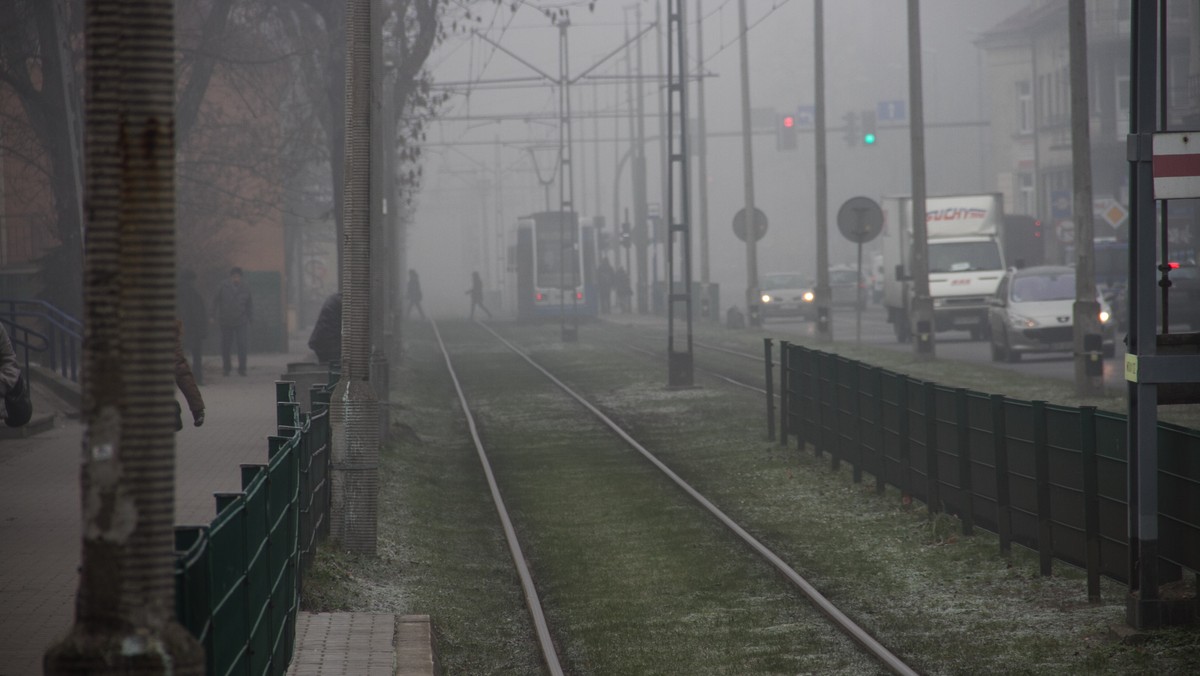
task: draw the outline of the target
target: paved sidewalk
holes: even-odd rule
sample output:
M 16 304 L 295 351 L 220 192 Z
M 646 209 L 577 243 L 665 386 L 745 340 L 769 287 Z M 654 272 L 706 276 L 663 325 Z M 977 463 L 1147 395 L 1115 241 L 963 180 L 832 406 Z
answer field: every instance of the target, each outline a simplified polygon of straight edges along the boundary
M 64 635 L 72 625 L 80 551 L 80 506 L 79 471 L 82 425 L 69 420 L 53 430 L 31 438 L 0 441 L 0 676 L 22 676 L 41 673 L 41 660 L 46 647 Z M 222 377 L 218 358 L 208 357 L 203 390 L 208 414 L 204 427 L 194 428 L 188 419 L 177 437 L 176 522 L 182 525 L 206 524 L 216 515 L 213 493 L 240 491 L 240 464 L 261 464 L 267 461 L 267 437 L 275 432 L 274 383 L 289 362 L 307 361 L 307 352 L 296 342 L 289 354 L 251 355 L 249 375 Z M 384 644 L 390 654 L 392 639 L 390 632 Z

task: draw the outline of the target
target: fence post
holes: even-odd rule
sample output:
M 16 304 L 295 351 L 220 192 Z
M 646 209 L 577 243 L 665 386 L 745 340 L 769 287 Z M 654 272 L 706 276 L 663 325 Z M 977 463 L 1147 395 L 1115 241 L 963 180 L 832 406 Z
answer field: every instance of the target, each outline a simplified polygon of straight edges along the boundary
M 1101 600 L 1100 582 L 1101 572 L 1101 547 L 1099 527 L 1098 466 L 1095 415 L 1096 407 L 1083 405 L 1080 409 L 1080 432 L 1082 459 L 1085 523 L 1087 588 L 1089 602 L 1098 604 Z
M 828 359 L 831 365 L 832 421 L 833 442 L 829 448 L 831 459 L 831 469 L 836 471 L 840 468 L 841 456 L 840 448 L 841 440 L 841 412 L 840 405 L 841 389 L 839 373 L 839 365 L 838 356 L 829 353 Z
M 970 426 L 967 390 L 963 388 L 955 388 L 957 431 L 957 444 L 958 448 L 960 497 L 963 506 L 960 516 L 963 536 L 973 535 L 973 500 L 974 494 L 972 478 L 972 455 L 970 445 Z
M 897 397 L 898 417 L 897 427 L 898 441 L 898 452 L 900 463 L 900 486 L 902 503 L 906 505 L 911 503 L 911 470 L 910 447 L 911 442 L 910 431 L 910 416 L 908 400 L 908 387 L 910 378 L 903 374 L 898 374 L 899 386 Z
M 861 388 L 862 382 L 861 373 L 863 365 L 856 361 L 851 363 L 853 367 L 853 387 L 851 391 L 851 416 L 854 426 L 854 439 L 856 451 L 856 459 L 853 469 L 853 483 L 861 483 L 864 456 L 863 443 L 863 434 L 864 422 L 861 415 Z
M 779 431 L 779 441 L 781 446 L 787 447 L 790 430 L 791 399 L 788 386 L 791 381 L 790 366 L 790 342 L 780 340 L 779 370 L 779 416 L 780 420 Z
M 822 381 L 821 377 L 823 360 L 823 353 L 816 350 L 810 351 L 813 368 L 813 402 L 815 413 L 816 432 L 813 443 L 815 457 L 820 458 L 822 454 L 822 446 L 825 439 L 825 422 Z
M 1053 548 L 1052 541 L 1052 521 L 1050 501 L 1049 462 L 1045 426 L 1046 418 L 1044 401 L 1036 400 L 1032 402 L 1033 426 L 1033 447 L 1035 463 L 1035 473 L 1038 531 L 1038 545 L 1040 572 L 1044 577 L 1052 575 Z
M 775 425 L 774 414 L 775 416 L 773 385 L 772 338 L 763 338 L 765 374 L 766 404 L 768 440 L 775 440 Z
M 927 507 L 930 515 L 941 511 L 940 490 L 938 472 L 938 453 L 936 403 L 936 383 L 926 381 L 923 387 L 924 401 L 926 461 L 927 493 Z
M 997 517 L 997 527 L 1001 554 L 1006 557 L 1011 555 L 1012 530 L 1007 440 L 1005 410 L 1005 399 L 1003 395 L 994 394 L 990 396 L 992 421 L 993 449 L 995 458 Z
M 875 377 L 875 395 L 876 441 L 877 445 L 876 450 L 878 459 L 875 488 L 878 495 L 884 494 L 886 487 L 886 463 L 885 444 L 886 438 L 883 389 L 883 369 L 878 367 L 871 367 Z
M 796 409 L 794 429 L 788 430 L 796 436 L 798 449 L 804 451 L 806 444 L 805 435 L 804 412 L 811 409 L 806 406 L 805 393 L 809 391 L 810 386 L 805 370 L 805 366 L 810 363 L 809 352 L 807 348 L 799 345 L 791 345 L 791 350 L 794 354 L 788 357 L 789 370 L 793 371 L 793 376 L 790 380 L 793 386 L 794 404 L 790 405 Z

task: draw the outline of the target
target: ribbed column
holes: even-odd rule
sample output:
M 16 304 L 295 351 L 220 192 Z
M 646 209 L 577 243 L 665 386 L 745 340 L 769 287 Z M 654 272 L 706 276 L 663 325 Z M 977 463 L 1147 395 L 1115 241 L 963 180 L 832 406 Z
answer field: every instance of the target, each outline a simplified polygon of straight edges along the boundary
M 202 674 L 205 661 L 201 645 L 174 620 L 174 370 L 174 57 L 172 0 L 95 1 L 87 3 L 88 86 L 87 159 L 87 224 L 83 414 L 88 424 L 83 443 L 83 562 L 75 625 L 69 637 L 48 651 L 44 671 L 51 674 Z
M 343 240 L 341 267 L 343 295 L 342 326 L 342 374 L 331 399 L 332 452 L 331 536 L 349 551 L 372 554 L 376 551 L 379 439 L 379 405 L 370 379 L 370 327 L 371 251 L 370 228 L 371 192 L 370 188 L 371 126 L 371 62 L 372 0 L 346 0 L 346 69 Z

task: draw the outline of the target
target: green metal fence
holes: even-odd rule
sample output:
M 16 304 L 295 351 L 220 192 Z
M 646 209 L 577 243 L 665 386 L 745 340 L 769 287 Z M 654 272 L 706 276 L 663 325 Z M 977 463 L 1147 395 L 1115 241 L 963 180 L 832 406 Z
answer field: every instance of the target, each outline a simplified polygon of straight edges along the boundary
M 1054 559 L 1086 569 L 1090 596 L 1098 597 L 1100 576 L 1128 583 L 1131 563 L 1127 532 L 1127 447 L 1125 416 L 1085 407 L 1073 408 L 942 386 L 832 354 L 782 342 L 780 357 L 780 439 L 784 444 L 794 437 L 802 449 L 809 443 L 818 455 L 829 454 L 833 466 L 850 462 L 857 482 L 864 471 L 874 475 L 879 493 L 889 484 L 927 504 L 932 512 L 942 511 L 958 516 L 967 535 L 977 526 L 998 533 L 1002 552 L 1015 543 L 1038 552 L 1043 574 L 1049 574 Z M 1168 579 L 1186 569 L 1200 572 L 1200 432 L 1167 423 L 1159 423 L 1160 566 Z
M 311 564 L 317 543 L 328 533 L 330 435 L 328 406 L 331 389 L 323 385 L 312 387 L 312 413 L 301 412 L 293 382 L 276 382 L 278 435 L 268 438 L 267 464 L 241 466 L 242 492 L 215 495 L 217 515 L 209 525 L 176 528 L 176 610 L 179 621 L 200 640 L 207 653 L 207 674 L 285 674 L 293 652 L 296 620 L 304 574 Z

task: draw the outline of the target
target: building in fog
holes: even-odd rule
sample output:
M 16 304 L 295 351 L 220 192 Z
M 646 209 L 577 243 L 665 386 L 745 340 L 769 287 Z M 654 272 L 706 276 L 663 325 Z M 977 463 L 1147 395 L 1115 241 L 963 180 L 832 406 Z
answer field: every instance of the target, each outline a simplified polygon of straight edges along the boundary
M 1070 250 L 1073 205 L 1067 3 L 1060 0 L 1035 0 L 984 33 L 976 43 L 984 54 L 987 97 L 990 111 L 992 144 L 989 177 L 995 189 L 1004 195 L 1007 211 L 1039 218 L 1044 223 L 1050 260 L 1065 260 Z M 1130 0 L 1094 0 L 1087 3 L 1087 19 L 1093 184 L 1096 207 L 1096 237 L 1127 237 L 1128 175 L 1126 148 L 1130 109 Z M 1200 129 L 1200 8 L 1195 3 L 1171 2 L 1168 7 L 1167 130 Z M 1181 200 L 1172 204 L 1170 216 L 1172 251 L 1195 255 L 1193 242 L 1200 241 L 1198 200 Z

